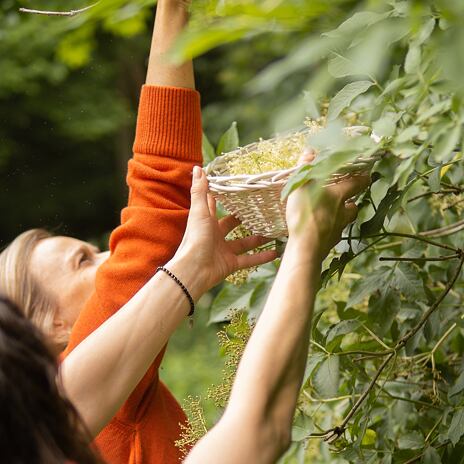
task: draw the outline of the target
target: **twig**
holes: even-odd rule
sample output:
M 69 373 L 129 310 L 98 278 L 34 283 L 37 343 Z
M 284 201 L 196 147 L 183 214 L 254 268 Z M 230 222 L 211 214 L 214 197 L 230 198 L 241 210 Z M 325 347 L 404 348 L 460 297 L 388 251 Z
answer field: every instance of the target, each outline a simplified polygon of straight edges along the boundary
M 345 417 L 341 425 L 335 428 L 331 431 L 327 435 L 324 440 L 331 443 L 340 437 L 343 433 L 345 429 L 347 424 L 351 418 L 362 404 L 376 383 L 377 380 L 383 371 L 395 354 L 393 351 L 385 359 L 377 371 L 375 375 L 368 386 L 360 397 L 356 402 L 348 413 Z
M 427 192 L 420 194 L 417 195 L 409 199 L 408 202 L 409 203 L 421 198 L 434 195 L 443 195 L 452 194 L 457 195 L 461 193 L 462 193 L 462 189 L 461 189 L 457 187 L 452 187 L 454 188 L 445 189 L 440 191 L 434 192 Z
M 434 257 L 422 257 L 418 258 L 410 257 L 379 257 L 379 261 L 401 261 L 413 262 L 436 261 L 444 261 L 452 259 L 456 259 L 460 257 L 460 255 L 458 254 L 453 254 L 453 255 Z
M 444 208 L 443 207 L 443 211 L 449 210 L 450 209 L 454 207 L 463 202 L 464 202 L 464 198 L 462 198 L 458 200 L 448 206 Z
M 30 9 L 24 8 L 20 8 L 19 11 L 23 13 L 42 15 L 51 16 L 59 16 L 72 17 L 76 15 L 80 14 L 96 6 L 100 2 L 97 2 L 89 6 L 77 10 L 63 11 L 49 11 Z
M 417 139 L 413 139 L 412 142 L 417 146 L 421 146 L 425 143 Z M 460 147 L 456 147 L 450 151 L 454 152 L 458 152 L 457 153 L 461 152 L 461 151 Z M 431 149 L 435 148 L 433 144 L 429 144 L 425 146 L 427 147 L 425 148 Z
M 420 241 L 455 252 L 456 254 L 459 250 L 454 247 L 431 240 L 419 233 L 419 235 L 407 234 L 408 233 L 385 232 L 387 233 L 376 234 L 365 236 L 364 237 L 360 236 L 350 238 L 353 240 L 359 239 L 358 240 L 371 238 L 386 237 L 390 236 L 393 237 L 398 237 L 409 238 L 414 239 Z M 348 240 L 350 237 L 342 237 L 342 240 Z
M 408 332 L 400 339 L 395 347 L 395 350 L 402 348 L 407 342 L 411 338 L 418 332 L 428 319 L 434 311 L 438 308 L 440 304 L 448 294 L 454 285 L 458 278 L 461 272 L 464 262 L 464 254 L 462 254 L 460 260 L 457 271 L 440 296 L 435 302 L 425 313 L 422 317 L 418 324 L 412 329 Z
M 345 400 L 350 399 L 353 397 L 353 395 L 346 395 L 338 397 L 328 398 L 315 398 L 309 393 L 305 390 L 303 390 L 303 394 L 308 400 L 312 402 L 323 403 L 327 403 Z M 359 396 L 360 395 L 355 395 L 355 396 Z
M 419 461 L 425 453 L 425 451 L 424 450 L 421 454 L 414 457 L 404 462 L 403 464 L 412 464 Z M 435 447 L 435 449 L 438 449 L 442 447 L 446 446 L 451 442 L 447 441 Z
M 441 237 L 451 235 L 464 229 L 464 220 L 461 220 L 448 226 L 427 231 L 418 234 L 424 237 Z

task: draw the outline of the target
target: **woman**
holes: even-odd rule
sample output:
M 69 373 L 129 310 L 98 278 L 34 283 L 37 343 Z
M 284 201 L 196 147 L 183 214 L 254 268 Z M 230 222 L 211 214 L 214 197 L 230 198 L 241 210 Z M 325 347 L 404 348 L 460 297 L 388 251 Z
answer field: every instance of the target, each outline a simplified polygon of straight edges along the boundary
M 239 367 L 229 403 L 221 420 L 193 449 L 185 461 L 190 464 L 210 464 L 274 463 L 290 443 L 290 427 L 306 360 L 312 311 L 322 263 L 329 250 L 339 239 L 343 228 L 356 217 L 356 205 L 346 201 L 365 187 L 368 178 L 355 178 L 326 189 L 318 203 L 313 205 L 303 187 L 290 195 L 287 211 L 289 239 L 277 277 L 260 318 L 248 344 Z M 173 329 L 179 324 L 189 311 L 190 304 L 181 285 L 165 273 L 158 272 L 150 281 L 129 303 L 86 339 L 62 364 L 62 383 L 65 392 L 74 403 L 91 432 L 95 434 L 104 423 L 104 416 L 110 417 L 138 381 Z M 213 201 L 207 199 L 207 184 L 204 174 L 197 168 L 194 173 L 191 211 L 181 247 L 165 267 L 178 276 L 196 299 L 215 281 L 208 282 L 196 271 L 184 265 L 190 262 L 204 264 L 214 262 L 229 246 L 224 240 L 222 225 L 216 219 Z M 20 461 L 17 457 L 22 451 L 5 442 L 9 462 L 61 462 L 66 459 L 78 460 L 64 449 L 61 440 L 50 440 L 50 433 L 38 434 L 37 454 L 42 451 L 41 440 L 45 440 L 51 456 L 61 456 L 57 459 Z M 8 366 L 9 341 L 4 339 L 4 319 L 0 304 L 0 376 L 7 381 L 0 384 L 0 393 L 6 401 L 14 388 L 8 388 L 9 377 L 4 375 L 3 366 Z M 22 436 L 16 435 L 14 427 L 10 434 L 19 444 L 35 432 L 32 421 L 24 421 L 28 425 Z M 215 267 L 216 279 L 228 268 L 227 259 Z M 31 388 L 23 389 L 24 377 L 15 386 L 18 398 Z M 112 386 L 109 399 L 104 397 L 105 384 Z M 17 330 L 13 338 L 30 339 Z M 167 300 L 173 303 L 161 316 Z M 152 332 L 161 335 L 161 339 L 151 339 Z M 4 401 L 7 410 L 15 404 Z M 46 389 L 56 395 L 48 384 Z M 17 367 L 20 371 L 24 366 L 20 363 Z M 127 373 L 126 366 L 133 372 Z
M 159 0 L 146 81 L 141 95 L 134 148 L 134 156 L 129 165 L 127 181 L 130 188 L 128 206 L 122 212 L 121 224 L 110 236 L 110 256 L 101 254 L 89 244 L 65 237 L 52 237 L 33 232 L 13 243 L 0 258 L 0 289 L 25 311 L 26 315 L 51 337 L 58 352 L 66 346 L 63 357 L 69 356 L 72 350 L 124 305 L 153 276 L 153 270 L 173 256 L 180 243 L 187 219 L 190 197 L 189 190 L 193 165 L 202 165 L 200 97 L 195 90 L 192 62 L 173 67 L 166 59 L 166 53 L 187 23 L 186 1 L 177 0 Z M 122 464 L 146 462 L 152 464 L 177 463 L 181 457 L 174 443 L 180 432 L 179 424 L 186 419 L 180 406 L 158 377 L 158 369 L 164 353 L 162 349 L 128 399 L 95 440 L 104 459 L 113 464 Z M 266 252 L 248 259 L 244 266 L 262 263 L 276 258 L 274 252 Z M 239 253 L 263 243 L 262 239 L 255 237 L 239 244 Z M 238 224 L 232 219 L 228 219 L 228 229 Z

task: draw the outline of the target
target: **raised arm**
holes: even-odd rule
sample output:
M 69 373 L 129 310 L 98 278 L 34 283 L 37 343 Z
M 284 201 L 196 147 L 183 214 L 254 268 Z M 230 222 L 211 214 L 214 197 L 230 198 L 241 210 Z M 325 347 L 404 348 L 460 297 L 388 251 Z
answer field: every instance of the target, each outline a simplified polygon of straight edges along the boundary
M 287 217 L 290 235 L 280 268 L 264 309 L 249 341 L 240 364 L 226 411 L 219 422 L 195 447 L 185 461 L 189 464 L 235 464 L 242 463 L 267 464 L 274 463 L 290 444 L 290 433 L 292 420 L 307 358 L 311 319 L 315 296 L 319 286 L 319 278 L 322 261 L 330 249 L 339 239 L 343 228 L 356 217 L 356 205 L 347 200 L 367 185 L 367 178 L 362 177 L 328 188 L 319 202 L 311 205 L 309 197 L 304 188 L 294 192 L 288 200 Z
M 167 58 L 167 54 L 188 21 L 188 13 L 187 9 L 190 2 L 183 0 L 158 0 L 157 10 L 148 67 L 146 82 L 147 85 L 180 87 L 195 89 L 195 85 L 193 68 L 193 64 L 190 60 L 178 66 L 171 64 Z
M 76 407 L 92 436 L 96 435 L 113 416 L 143 376 L 155 357 L 159 354 L 169 337 L 190 310 L 190 305 L 180 286 L 164 272 L 159 272 L 122 308 L 91 334 L 65 359 L 61 366 L 61 380 L 64 391 Z M 233 241 L 225 241 L 225 235 L 239 223 L 231 215 L 218 221 L 214 211 L 210 210 L 206 201 L 205 176 L 200 168 L 196 168 L 192 190 L 192 205 L 184 238 L 178 251 L 165 267 L 178 276 L 196 301 L 207 290 L 238 269 L 264 263 L 276 257 L 275 251 L 266 251 L 252 255 L 242 254 L 267 241 L 259 237 L 253 236 Z
M 133 157 L 129 162 L 127 180 L 129 191 L 128 205 L 121 213 L 121 224 L 110 235 L 110 257 L 97 271 L 95 291 L 81 313 L 72 330 L 70 341 L 64 355 L 66 356 L 133 297 L 151 278 L 155 269 L 172 258 L 183 236 L 188 215 L 192 169 L 196 165 L 202 165 L 200 96 L 193 88 L 193 78 L 191 64 L 176 67 L 161 58 L 182 30 L 187 16 L 177 0 L 159 0 L 147 81 L 141 92 Z M 162 350 L 111 423 L 97 437 L 96 443 L 104 459 L 115 464 L 125 462 L 136 448 L 153 460 L 153 455 L 170 457 L 168 462 L 176 461 L 178 455 L 173 443 L 179 432 L 179 423 L 186 419 L 178 403 L 158 378 L 158 370 L 163 354 Z

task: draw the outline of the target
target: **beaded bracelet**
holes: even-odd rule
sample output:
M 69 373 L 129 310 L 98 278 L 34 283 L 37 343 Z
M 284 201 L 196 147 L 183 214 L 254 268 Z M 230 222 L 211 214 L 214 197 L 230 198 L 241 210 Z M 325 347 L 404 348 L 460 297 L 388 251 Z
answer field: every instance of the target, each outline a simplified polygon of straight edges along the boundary
M 161 271 L 165 272 L 168 276 L 172 278 L 180 287 L 186 296 L 190 304 L 190 311 L 188 315 L 188 317 L 192 317 L 194 313 L 195 309 L 195 306 L 194 301 L 191 295 L 183 283 L 170 271 L 166 268 L 162 266 L 159 266 L 156 270 L 156 272 Z

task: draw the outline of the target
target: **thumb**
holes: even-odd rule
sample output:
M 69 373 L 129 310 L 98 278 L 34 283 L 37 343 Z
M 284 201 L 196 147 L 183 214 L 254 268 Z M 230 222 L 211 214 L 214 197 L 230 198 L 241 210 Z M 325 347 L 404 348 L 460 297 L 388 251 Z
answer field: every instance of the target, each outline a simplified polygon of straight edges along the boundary
M 310 147 L 307 147 L 300 157 L 297 164 L 300 166 L 301 165 L 310 163 L 315 160 L 316 154 L 316 153 L 314 149 Z
M 195 166 L 193 170 L 192 182 L 191 191 L 191 199 L 190 216 L 200 218 L 209 217 L 210 213 L 208 203 L 208 199 L 207 195 L 208 189 L 208 183 L 204 171 L 199 166 Z

